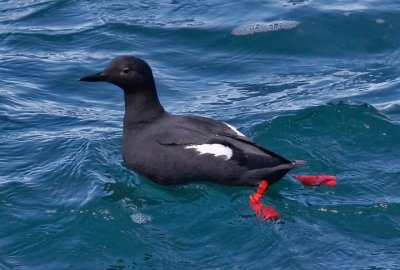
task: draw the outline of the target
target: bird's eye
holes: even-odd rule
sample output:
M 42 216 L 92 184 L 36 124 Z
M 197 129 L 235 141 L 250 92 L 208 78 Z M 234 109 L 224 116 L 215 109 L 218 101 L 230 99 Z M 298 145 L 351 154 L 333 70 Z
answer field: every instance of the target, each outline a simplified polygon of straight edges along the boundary
M 122 73 L 126 74 L 129 73 L 130 69 L 129 71 L 129 68 L 124 68 L 122 71 Z

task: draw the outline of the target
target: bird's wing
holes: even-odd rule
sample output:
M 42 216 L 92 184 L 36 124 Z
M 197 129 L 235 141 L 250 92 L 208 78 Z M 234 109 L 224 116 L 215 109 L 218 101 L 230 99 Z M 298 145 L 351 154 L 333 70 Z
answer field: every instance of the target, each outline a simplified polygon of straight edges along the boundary
M 167 131 L 157 134 L 157 140 L 160 144 L 167 145 L 190 145 L 213 144 L 221 144 L 229 147 L 233 150 L 234 156 L 240 159 L 240 163 L 245 162 L 242 157 L 252 155 L 260 155 L 277 159 L 284 163 L 289 163 L 290 161 L 283 157 L 254 143 L 251 139 L 238 131 L 233 127 L 227 124 L 208 118 L 197 116 L 175 116 L 177 117 L 174 122 Z
M 233 171 L 232 167 L 238 170 L 245 170 L 240 174 L 236 175 L 239 182 L 250 184 L 258 183 L 259 179 L 267 179 L 271 184 L 279 180 L 291 169 L 304 165 L 304 162 L 294 161 L 293 162 L 275 153 L 257 145 L 250 139 L 242 134 L 238 133 L 228 125 L 214 120 L 201 117 L 180 117 L 164 123 L 166 128 L 161 132 L 157 131 L 155 135 L 158 143 L 165 146 L 177 147 L 172 151 L 185 151 L 180 155 L 186 157 L 190 161 L 192 157 L 188 155 L 186 151 L 194 151 L 200 156 L 207 155 L 208 159 L 207 166 L 214 166 L 211 164 L 218 164 L 222 170 L 229 168 L 226 172 Z M 224 159 L 224 163 L 220 162 Z M 206 167 L 205 171 L 209 170 Z

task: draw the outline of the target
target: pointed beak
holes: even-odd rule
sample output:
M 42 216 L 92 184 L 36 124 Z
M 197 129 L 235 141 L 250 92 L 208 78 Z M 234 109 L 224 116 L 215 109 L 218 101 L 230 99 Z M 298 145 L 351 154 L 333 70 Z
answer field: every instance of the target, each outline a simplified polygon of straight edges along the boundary
M 108 75 L 103 73 L 104 72 L 101 72 L 91 75 L 80 78 L 79 81 L 93 82 L 106 81 L 107 81 Z

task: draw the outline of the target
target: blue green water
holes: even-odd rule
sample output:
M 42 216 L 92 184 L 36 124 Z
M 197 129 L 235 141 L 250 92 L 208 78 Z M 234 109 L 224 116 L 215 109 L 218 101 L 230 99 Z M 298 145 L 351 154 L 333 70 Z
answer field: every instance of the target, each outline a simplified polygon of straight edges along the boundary
M 299 0 L 253 1 L 156 1 L 0 0 L 0 269 L 372 269 L 400 269 L 400 2 L 395 0 L 345 1 L 303 1 Z M 143 58 L 153 67 L 161 101 L 167 110 L 180 114 L 199 114 L 228 122 L 263 146 L 290 158 L 308 160 L 308 167 L 297 170 L 298 174 L 335 174 L 339 178 L 337 187 L 306 188 L 288 177 L 270 188 L 264 201 L 281 213 L 281 222 L 265 222 L 256 218 L 248 204 L 248 196 L 256 189 L 249 187 L 230 187 L 207 183 L 196 183 L 174 187 L 160 186 L 124 167 L 120 152 L 122 131 L 123 101 L 122 91 L 111 85 L 80 83 L 78 78 L 101 70 L 113 56 L 130 53 Z M 294 28 L 244 35 L 233 35 L 233 29 L 251 22 L 294 21 Z

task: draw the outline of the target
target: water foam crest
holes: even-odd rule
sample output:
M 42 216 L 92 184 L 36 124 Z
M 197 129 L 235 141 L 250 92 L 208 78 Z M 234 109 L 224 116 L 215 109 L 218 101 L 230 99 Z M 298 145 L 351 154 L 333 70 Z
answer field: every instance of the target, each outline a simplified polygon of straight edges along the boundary
M 152 220 L 151 216 L 140 213 L 135 213 L 130 216 L 131 220 L 135 223 L 140 224 L 146 223 Z
M 261 22 L 246 24 L 239 26 L 233 29 L 231 33 L 234 35 L 249 35 L 257 33 L 266 32 L 270 32 L 282 30 L 286 30 L 291 29 L 296 27 L 301 23 L 297 21 L 290 21 L 280 20 L 282 21 L 262 22 Z

